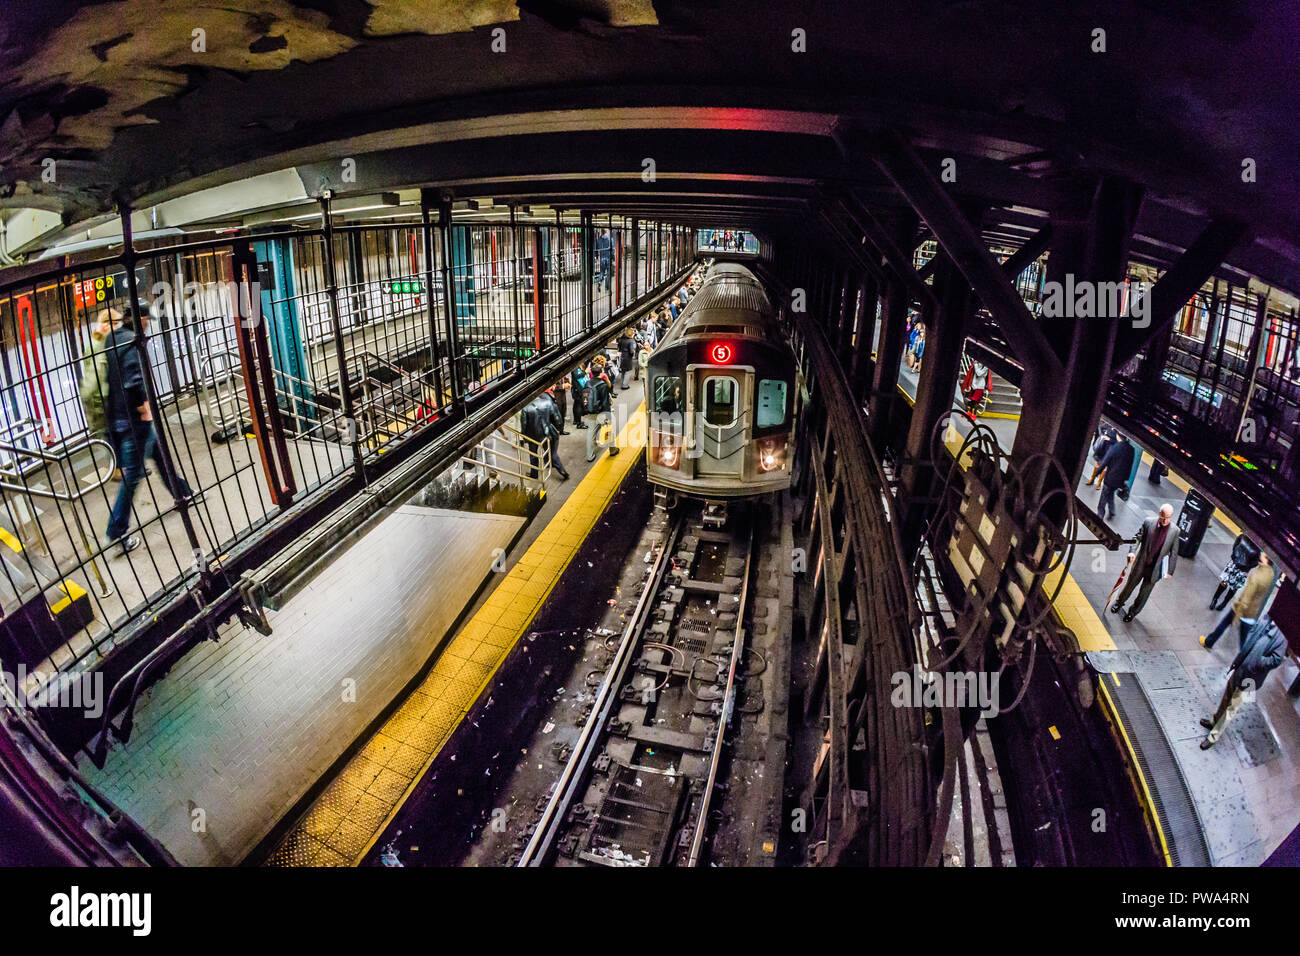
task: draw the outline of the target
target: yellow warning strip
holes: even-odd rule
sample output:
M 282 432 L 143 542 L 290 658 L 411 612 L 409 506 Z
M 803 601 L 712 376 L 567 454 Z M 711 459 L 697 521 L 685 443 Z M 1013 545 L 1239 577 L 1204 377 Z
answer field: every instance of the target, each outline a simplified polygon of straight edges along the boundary
M 494 677 L 505 658 L 526 631 L 631 470 L 646 442 L 647 426 L 643 403 L 630 417 L 617 439 L 621 455 L 600 457 L 529 548 L 442 652 L 425 679 L 326 789 L 269 860 L 274 865 L 319 865 L 332 861 L 355 865 L 366 855 L 422 779 L 445 744 Z M 307 834 L 326 847 L 304 853 Z M 353 809 L 340 813 L 340 798 Z
M 15 552 L 20 553 L 24 550 L 21 541 L 6 529 L 0 526 L 0 542 Z
M 1117 650 L 1117 646 L 1096 611 L 1092 606 L 1072 575 L 1065 575 L 1065 581 L 1061 581 L 1061 569 L 1057 568 L 1044 577 L 1043 592 L 1050 597 L 1060 587 L 1054 602 L 1054 612 L 1059 621 L 1076 635 L 1081 651 Z M 965 439 L 955 427 L 949 427 L 944 434 L 945 445 L 951 454 L 956 455 Z M 961 462 L 963 468 L 969 467 L 972 450 L 968 448 Z
M 1058 620 L 1075 634 L 1082 651 L 1117 651 L 1117 646 L 1104 625 L 1100 617 L 1071 575 L 1066 575 L 1063 584 L 1061 580 L 1061 569 L 1057 568 L 1045 576 L 1043 590 L 1050 596 L 1059 585 L 1060 589 L 1054 601 L 1054 610 Z
M 1113 674 L 1106 674 L 1097 683 L 1112 725 L 1118 729 L 1125 747 L 1129 755 L 1129 763 L 1145 798 L 1144 804 L 1154 823 L 1154 827 L 1167 866 L 1173 868 L 1173 861 L 1165 835 L 1165 827 L 1158 815 L 1150 786 L 1141 767 L 1127 729 L 1119 718 L 1119 714 L 1106 684 L 1107 679 L 1111 679 L 1118 687 L 1119 679 Z
M 51 608 L 51 613 L 58 614 L 75 601 L 84 596 L 88 593 L 74 581 L 66 579 L 58 586 L 65 596 L 57 601 Z

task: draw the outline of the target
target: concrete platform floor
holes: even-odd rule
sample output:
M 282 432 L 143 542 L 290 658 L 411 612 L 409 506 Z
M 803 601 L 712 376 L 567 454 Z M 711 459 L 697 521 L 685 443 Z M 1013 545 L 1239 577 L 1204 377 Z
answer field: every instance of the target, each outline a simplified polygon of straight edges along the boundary
M 131 741 L 113 746 L 103 771 L 82 758 L 81 772 L 158 839 L 185 865 L 227 865 L 239 862 L 380 713 L 421 668 L 478 587 L 492 572 L 495 549 L 506 549 L 523 524 L 522 518 L 403 506 L 342 555 L 269 619 L 275 631 L 267 637 L 235 625 L 225 628 L 219 641 L 198 646 L 139 701 Z

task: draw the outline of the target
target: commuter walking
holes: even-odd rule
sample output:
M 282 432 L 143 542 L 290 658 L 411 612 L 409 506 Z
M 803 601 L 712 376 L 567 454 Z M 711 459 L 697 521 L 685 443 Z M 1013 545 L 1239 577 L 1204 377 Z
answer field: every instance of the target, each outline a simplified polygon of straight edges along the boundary
M 559 457 L 558 436 L 567 432 L 563 432 L 564 416 L 556 402 L 557 393 L 562 394 L 563 389 L 552 388 L 545 391 L 539 400 L 541 404 L 543 425 L 549 444 L 550 459 L 553 469 L 559 476 L 561 481 L 567 481 L 570 476 Z
M 1222 610 L 1246 581 L 1247 577 L 1258 563 L 1258 559 L 1261 549 L 1244 533 L 1240 533 L 1234 541 L 1232 552 L 1219 577 L 1219 583 L 1210 603 L 1211 610 Z
M 646 342 L 641 345 L 637 360 L 637 371 L 636 376 L 638 380 L 645 379 L 647 389 L 648 387 L 648 373 L 647 375 L 648 364 L 652 351 L 650 344 Z
M 1200 719 L 1200 724 L 1209 732 L 1199 745 L 1202 750 L 1208 749 L 1215 744 L 1234 715 L 1286 656 L 1286 640 L 1277 626 L 1266 616 L 1262 616 L 1245 636 L 1241 649 L 1231 664 L 1225 688 L 1218 707 L 1212 717 Z
M 520 431 L 532 442 L 524 444 L 521 457 L 527 462 L 527 476 L 532 479 L 538 476 L 542 456 L 540 446 L 548 437 L 548 423 L 551 405 L 550 400 L 540 395 L 521 410 Z
M 637 352 L 636 332 L 630 327 L 625 330 L 618 343 L 620 359 L 619 366 L 621 373 L 621 388 L 625 390 L 629 387 L 630 379 L 636 369 Z
M 1105 520 L 1117 514 L 1113 496 L 1121 489 L 1126 486 L 1135 460 L 1135 447 L 1121 434 L 1117 431 L 1100 464 L 1102 488 L 1098 508 L 1100 516 Z
M 608 425 L 612 428 L 612 421 L 610 395 L 610 381 L 605 369 L 607 363 L 604 355 L 598 354 L 593 360 L 584 396 L 584 421 L 589 431 L 587 438 L 587 462 L 594 462 L 598 448 L 609 447 L 610 456 L 619 454 L 612 435 L 608 444 L 601 442 L 599 437 L 603 426 Z
M 597 256 L 598 268 L 596 279 L 596 286 L 603 285 L 604 291 L 609 291 L 611 286 L 612 272 L 613 244 L 608 229 L 602 229 L 596 240 L 595 251 Z
M 1091 448 L 1095 464 L 1086 486 L 1100 485 L 1100 481 L 1103 469 L 1102 463 L 1108 450 L 1114 442 L 1117 433 L 1110 425 L 1103 423 L 1099 426 L 1098 433 Z
M 119 545 L 121 555 L 132 551 L 142 543 L 140 536 L 127 534 L 134 496 L 143 476 L 146 460 L 152 459 L 158 466 L 167 489 L 177 501 L 193 498 L 193 492 L 184 478 L 172 475 L 164 464 L 158 451 L 152 413 L 144 382 L 144 373 L 134 339 L 147 329 L 147 316 L 141 316 L 139 330 L 129 317 L 112 330 L 105 340 L 108 387 L 105 403 L 105 415 L 113 446 L 118 451 L 123 480 L 110 514 L 106 533 L 107 543 Z
M 1173 506 L 1167 503 L 1162 505 L 1157 516 L 1145 519 L 1135 539 L 1135 546 L 1128 556 L 1128 579 L 1118 598 L 1110 608 L 1111 613 L 1120 613 L 1135 588 L 1139 588 L 1137 598 L 1123 615 L 1123 622 L 1131 622 L 1144 606 L 1156 582 L 1173 575 L 1177 561 L 1178 529 L 1172 526 Z
M 560 419 L 559 424 L 560 430 L 559 434 L 564 435 L 570 434 L 564 427 L 567 415 L 568 397 L 571 387 L 570 377 L 564 376 L 551 390 L 553 400 L 558 410 Z
M 1257 563 L 1247 576 L 1236 600 L 1209 635 L 1199 636 L 1199 643 L 1210 650 L 1235 618 L 1238 622 L 1240 641 L 1238 646 L 1244 646 L 1247 634 L 1258 618 L 1272 590 L 1275 577 L 1269 557 L 1261 550 L 1258 555 Z
M 583 429 L 587 427 L 583 419 L 585 413 L 584 404 L 584 392 L 588 380 L 585 370 L 579 366 L 572 371 L 569 376 L 573 398 L 573 421 L 576 428 Z

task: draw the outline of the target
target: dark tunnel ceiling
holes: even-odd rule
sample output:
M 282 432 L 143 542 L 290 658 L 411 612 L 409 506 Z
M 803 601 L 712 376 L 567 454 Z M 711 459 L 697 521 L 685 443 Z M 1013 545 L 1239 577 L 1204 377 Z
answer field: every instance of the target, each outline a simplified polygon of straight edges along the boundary
M 260 172 L 298 166 L 310 191 L 326 183 L 344 194 L 400 185 L 491 183 L 473 191 L 629 212 L 670 209 L 682 221 L 716 221 L 720 215 L 774 228 L 819 196 L 851 187 L 882 206 L 899 202 L 869 157 L 874 132 L 886 125 L 904 130 L 928 161 L 957 158 L 957 191 L 999 207 L 1047 208 L 1059 182 L 1078 170 L 1119 174 L 1141 183 L 1165 208 L 1166 243 L 1185 245 L 1197 216 L 1227 214 L 1253 223 L 1258 245 L 1292 264 L 1299 260 L 1300 81 L 1294 63 L 1300 3 L 1289 0 L 1181 4 L 1104 0 L 1056 5 L 1005 0 L 894 3 L 702 2 L 695 0 L 373 0 L 237 0 L 190 5 L 158 0 L 106 3 L 0 1 L 0 207 L 53 209 L 68 223 L 111 209 L 117 194 L 143 205 Z M 338 182 L 339 159 L 357 158 L 357 184 Z M 492 28 L 506 30 L 506 53 L 491 53 Z M 41 162 L 57 159 L 56 183 L 41 182 Z M 1107 53 L 1091 52 L 1093 29 L 1106 30 Z M 640 181 L 643 158 L 655 158 L 657 181 Z M 807 31 L 807 53 L 791 52 L 795 28 Z M 1256 161 L 1257 182 L 1242 183 L 1242 160 Z M 206 30 L 206 53 L 191 50 L 194 29 Z

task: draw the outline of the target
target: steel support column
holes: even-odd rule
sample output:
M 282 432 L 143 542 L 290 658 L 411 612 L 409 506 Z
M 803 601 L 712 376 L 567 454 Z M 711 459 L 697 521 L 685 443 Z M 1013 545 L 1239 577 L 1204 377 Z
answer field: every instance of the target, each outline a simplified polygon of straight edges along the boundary
M 1052 390 L 1026 399 L 1013 450 L 1013 458 L 1021 462 L 1042 451 L 1051 454 L 1062 464 L 1073 488 L 1084 468 L 1113 368 L 1113 350 L 1121 326 L 1132 320 L 1106 313 L 1101 283 L 1123 283 L 1127 267 L 1129 243 L 1141 202 L 1142 190 L 1132 184 L 1111 178 L 1097 183 L 1086 183 L 1054 216 L 1052 254 L 1048 261 L 1054 281 L 1079 287 L 1090 282 L 1097 314 L 1043 317 L 1044 330 L 1064 364 L 1064 374 Z M 1054 435 L 1034 424 L 1039 421 L 1058 421 Z
M 338 304 L 338 291 L 335 260 L 334 236 L 330 204 L 332 195 L 329 190 L 324 190 L 319 199 L 322 219 L 324 248 L 322 259 L 325 276 L 325 289 L 331 322 L 339 385 L 341 406 L 347 432 L 346 436 L 352 451 L 354 472 L 361 481 L 365 483 L 365 469 L 360 444 L 360 424 L 357 420 L 352 397 L 347 355 L 342 336 L 341 321 Z
M 969 286 L 949 258 L 941 251 L 944 261 L 937 264 L 934 273 L 938 307 L 925 310 L 931 317 L 927 333 L 927 341 L 905 448 L 905 463 L 900 474 L 905 508 L 901 532 L 905 553 L 911 555 L 920 541 L 924 515 L 928 512 L 935 470 L 931 461 L 931 438 L 937 425 L 952 414 L 960 366 L 973 303 Z

